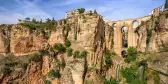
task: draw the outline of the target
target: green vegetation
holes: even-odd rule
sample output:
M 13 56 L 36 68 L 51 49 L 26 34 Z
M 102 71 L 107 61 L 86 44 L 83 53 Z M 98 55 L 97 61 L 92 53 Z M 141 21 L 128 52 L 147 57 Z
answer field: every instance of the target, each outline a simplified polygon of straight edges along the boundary
M 168 7 L 168 0 L 166 0 L 165 5 L 165 9 L 167 9 Z
M 51 84 L 51 81 L 47 80 L 46 81 L 45 79 L 44 84 Z
M 13 71 L 9 68 L 11 67 L 5 66 L 4 66 L 2 71 L 4 75 L 7 75 L 11 73 Z
M 46 22 L 42 22 L 42 18 L 40 21 L 37 21 L 37 20 L 33 18 L 31 22 L 30 19 L 31 18 L 25 18 L 25 20 L 19 20 L 20 23 L 18 23 L 29 28 L 30 31 L 37 30 L 51 30 L 49 31 L 54 30 L 55 32 L 57 24 L 57 23 L 55 19 L 53 18 L 51 21 L 48 17 L 46 20 Z M 24 22 L 21 22 L 22 21 Z
M 29 60 L 30 63 L 32 61 L 37 62 L 41 61 L 41 56 L 38 54 L 33 54 Z
M 137 72 L 138 72 L 138 68 L 132 67 L 129 68 L 123 69 L 122 67 L 121 72 L 121 73 L 124 78 L 126 78 L 126 82 L 129 84 L 143 84 L 143 83 L 141 80 L 140 82 L 139 75 Z
M 80 50 L 79 52 L 78 50 L 74 52 L 73 56 L 74 58 L 78 58 L 80 54 Z
M 60 69 L 61 68 L 65 68 L 66 64 L 64 63 L 60 63 L 62 64 L 59 64 Z
M 23 70 L 26 71 L 27 69 L 28 63 L 23 63 L 22 66 Z
M 71 46 L 71 42 L 67 39 L 64 44 L 66 47 L 70 47 Z
M 112 80 L 108 81 L 109 80 L 104 80 L 104 84 L 119 84 L 116 80 Z
M 139 68 L 141 66 L 147 67 L 148 66 L 147 61 L 148 60 L 143 60 L 139 62 L 138 63 Z
M 136 48 L 132 47 L 129 47 L 127 50 L 127 56 L 124 61 L 127 63 L 130 63 L 131 61 L 135 61 L 137 56 L 137 52 Z
M 52 71 L 48 72 L 48 76 L 52 78 L 52 77 L 56 78 L 60 78 L 61 77 L 61 73 L 60 75 L 59 71 L 51 70 Z
M 40 50 L 40 54 L 43 55 L 49 54 L 49 51 L 47 50 Z
M 5 66 L 9 67 L 12 67 L 18 65 L 18 62 L 13 62 L 9 61 L 11 62 L 7 62 L 6 61 Z
M 166 18 L 168 18 L 168 12 L 166 12 Z
M 67 48 L 67 56 L 72 56 L 73 52 L 72 54 L 73 50 L 72 48 Z
M 161 52 L 168 52 L 168 44 L 165 44 L 161 46 L 160 49 Z
M 64 44 L 58 43 L 57 42 L 54 46 L 54 50 L 55 49 L 59 52 L 63 52 L 67 49 L 62 45 Z
M 81 52 L 80 57 L 81 58 L 83 58 L 87 56 L 88 52 L 85 50 Z
M 90 16 L 93 15 L 92 11 L 90 10 L 89 14 Z
M 68 32 L 71 31 L 70 24 L 68 22 L 65 27 L 66 27 L 66 31 Z
M 94 10 L 94 14 L 98 14 L 96 10 Z
M 146 32 L 147 30 L 147 35 L 146 44 L 148 45 L 150 41 L 152 34 L 152 29 L 149 29 L 147 24 Z
M 78 10 L 80 14 L 85 12 L 85 9 L 83 8 L 79 8 L 81 9 L 76 9 Z
M 112 62 L 111 61 L 111 57 L 112 55 L 108 49 L 105 54 L 105 61 L 106 65 L 105 65 L 108 70 L 111 66 Z
M 85 50 L 80 53 L 80 51 L 76 50 L 78 51 L 75 51 L 73 55 L 75 59 L 76 58 L 85 58 L 87 56 L 88 52 L 86 51 Z
M 153 81 L 154 79 L 154 84 L 160 84 L 160 78 L 158 73 L 157 72 L 153 72 L 153 77 L 154 75 Z
M 77 28 L 75 26 L 74 31 L 74 39 L 77 40 Z

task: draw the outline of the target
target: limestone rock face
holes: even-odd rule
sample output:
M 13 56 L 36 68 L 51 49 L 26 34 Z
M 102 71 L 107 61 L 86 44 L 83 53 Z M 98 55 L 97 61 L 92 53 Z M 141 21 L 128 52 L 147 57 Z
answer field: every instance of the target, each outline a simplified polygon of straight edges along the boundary
M 36 32 L 30 33 L 29 29 L 28 28 L 24 28 L 24 26 L 18 25 L 14 25 L 11 30 L 11 36 L 10 49 L 11 53 L 12 53 L 17 56 L 18 55 L 25 55 L 32 52 L 38 51 L 45 48 L 47 41 L 45 38 L 44 33 L 42 32 Z
M 10 45 L 10 29 L 12 25 L 0 25 L 0 52 L 1 54 L 5 54 L 6 53 L 11 51 L 9 50 L 10 48 L 9 49 Z
M 157 53 L 155 54 L 156 56 L 154 61 L 150 62 L 148 62 L 148 67 L 153 70 L 158 72 L 160 77 L 160 84 L 166 84 L 168 80 L 168 75 L 167 77 L 168 73 L 168 53 L 166 52 L 162 52 L 164 53 Z
M 20 84 L 43 84 L 43 80 L 41 79 L 42 77 L 41 67 L 41 63 L 40 62 L 36 63 L 32 63 L 34 62 L 30 63 L 26 72 L 23 77 L 23 82 L 22 80 Z
M 168 75 L 168 53 L 157 53 L 154 61 L 153 62 L 149 62 L 148 65 L 148 67 L 152 69 L 160 72 Z
M 105 23 L 105 40 L 106 48 L 109 50 L 113 49 L 114 51 L 113 46 L 114 48 L 114 27 L 110 25 L 107 23 Z
M 86 70 L 86 60 L 84 59 L 69 59 L 66 63 L 66 67 L 64 68 L 64 72 L 62 76 L 62 84 L 83 84 L 84 80 L 83 82 L 84 78 L 84 77 Z
M 156 25 L 154 30 L 151 37 L 151 42 L 150 40 L 149 46 L 152 50 L 153 51 L 158 51 L 156 52 L 161 51 L 162 51 L 162 49 L 166 47 L 168 44 L 168 19 L 167 19 L 165 14 L 168 12 L 163 13 L 155 22 L 155 26 Z
M 44 55 L 43 57 L 42 55 L 42 63 L 43 61 L 42 66 L 42 75 L 46 76 L 47 74 L 50 70 L 50 66 L 49 62 L 50 64 L 49 60 L 49 56 L 48 55 Z
M 72 48 L 75 50 L 79 50 L 84 49 L 88 51 L 89 53 L 87 60 L 88 60 L 88 64 L 91 65 L 98 65 L 96 66 L 101 67 L 101 63 L 103 59 L 103 52 L 105 48 L 105 29 L 104 22 L 101 16 L 97 15 L 93 15 L 85 14 L 87 15 L 82 15 L 75 18 L 68 18 L 68 20 L 71 25 L 71 31 L 69 32 L 68 39 L 72 41 L 70 42 L 75 42 L 73 43 L 77 45 L 75 46 L 72 45 Z
M 105 49 L 105 25 L 102 16 L 96 14 L 90 15 L 88 14 L 90 13 L 86 13 L 75 17 L 68 18 L 64 20 L 60 20 L 59 23 L 58 27 L 56 32 L 52 32 L 49 40 L 49 44 L 53 46 L 56 43 L 63 43 L 65 39 L 69 39 L 70 40 L 72 45 L 71 46 L 74 50 L 78 50 L 82 51 L 83 50 L 87 50 L 89 54 L 88 55 L 87 57 L 88 63 L 91 67 L 91 65 L 95 65 L 101 68 L 101 63 L 103 60 L 103 53 Z M 68 33 L 67 30 L 67 22 L 70 26 L 70 30 Z
M 145 52 L 146 48 L 146 40 L 147 34 L 146 29 L 146 25 L 142 24 L 141 28 L 140 26 L 138 33 L 137 31 L 138 38 L 137 43 L 137 50 L 143 52 Z

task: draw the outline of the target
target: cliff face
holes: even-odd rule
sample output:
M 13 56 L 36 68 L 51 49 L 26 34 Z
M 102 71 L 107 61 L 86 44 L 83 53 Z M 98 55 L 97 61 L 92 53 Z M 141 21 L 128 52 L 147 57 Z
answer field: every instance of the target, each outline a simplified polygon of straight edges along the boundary
M 10 66 L 13 72 L 8 73 L 8 75 L 0 74 L 0 83 L 4 84 L 8 82 L 12 82 L 14 81 L 20 84 L 43 84 L 47 82 L 51 82 L 51 84 L 81 84 L 88 83 L 103 84 L 104 80 L 103 75 L 107 80 L 116 79 L 121 80 L 121 84 L 125 79 L 120 78 L 120 66 L 124 67 L 129 67 L 133 64 L 137 64 L 134 62 L 128 64 L 124 62 L 124 58 L 120 56 L 115 55 L 113 45 L 114 47 L 114 27 L 110 25 L 104 21 L 102 16 L 92 13 L 84 13 L 74 17 L 69 17 L 65 19 L 58 21 L 58 25 L 56 27 L 54 26 L 55 31 L 51 31 L 45 30 L 42 31 L 36 30 L 31 31 L 28 27 L 19 24 L 11 25 L 0 25 L 0 53 L 5 55 L 10 53 L 12 55 L 21 57 L 24 55 L 28 55 L 26 59 L 30 59 L 28 57 L 35 53 L 41 53 L 39 58 L 30 58 L 36 61 L 29 61 L 25 73 L 21 68 L 23 69 L 22 62 L 16 63 L 16 65 L 11 65 L 11 63 L 15 63 L 10 60 L 9 64 L 5 64 L 2 66 Z M 167 46 L 168 42 L 167 37 L 168 37 L 167 33 L 168 21 L 164 12 L 163 14 L 157 17 L 153 17 L 149 21 L 142 23 L 136 33 L 138 36 L 137 47 L 136 45 L 138 51 L 145 52 L 147 49 L 151 51 L 159 51 L 163 50 L 167 52 Z M 148 62 L 150 68 L 157 71 L 167 74 L 167 69 L 160 67 L 154 62 Z M 75 58 L 74 55 L 81 55 L 80 51 L 81 52 L 85 50 L 87 51 L 87 56 L 83 58 Z M 72 47 L 73 51 L 79 51 L 79 53 L 72 54 L 68 56 L 69 51 L 67 50 Z M 63 44 L 64 49 L 61 51 L 54 49 L 56 47 L 60 49 L 63 47 L 59 46 L 55 46 L 55 44 L 59 44 Z M 68 40 L 72 43 L 70 47 L 65 46 L 65 41 Z M 110 50 L 110 54 L 114 54 L 114 57 L 105 57 L 108 55 L 107 51 Z M 159 61 L 164 65 L 167 60 L 160 61 L 164 58 L 160 58 Z M 167 81 L 165 76 L 160 76 L 164 79 L 163 82 Z M 17 70 L 13 69 L 18 66 L 22 66 Z M 109 68 L 105 67 L 110 63 Z M 2 68 L 1 63 L 0 64 L 0 68 Z M 42 52 L 41 50 L 47 50 Z M 147 59 L 146 57 L 143 58 Z
M 1 54 L 5 54 L 10 52 L 10 30 L 12 26 L 13 25 L 0 25 L 0 45 L 1 43 L 0 48 L 0 52 Z
M 11 53 L 12 53 L 17 56 L 21 55 L 25 55 L 33 52 L 38 51 L 45 48 L 47 45 L 47 40 L 49 40 L 45 38 L 44 32 L 37 31 L 31 32 L 30 33 L 29 29 L 24 26 L 18 25 L 13 25 L 11 29 L 11 34 L 10 45 L 10 49 Z
M 159 16 L 158 17 L 156 21 L 155 22 L 155 28 L 152 32 L 151 40 L 149 44 L 149 46 L 150 46 L 152 50 L 157 51 L 162 51 L 163 49 L 163 51 L 167 48 L 168 40 L 167 41 L 168 37 L 168 31 L 167 33 L 168 26 L 168 22 L 167 24 L 168 20 L 166 15 L 167 13 L 167 11 L 166 11 Z

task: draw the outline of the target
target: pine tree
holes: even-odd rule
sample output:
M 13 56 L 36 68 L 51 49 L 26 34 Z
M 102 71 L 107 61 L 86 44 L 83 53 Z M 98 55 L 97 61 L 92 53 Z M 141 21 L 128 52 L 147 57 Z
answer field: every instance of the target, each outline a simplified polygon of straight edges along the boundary
M 46 20 L 46 23 L 50 23 L 51 21 L 48 17 Z
M 96 10 L 94 10 L 94 14 L 98 14 Z
M 33 18 L 32 21 L 34 23 L 36 23 L 36 19 Z
M 166 0 L 165 5 L 165 9 L 167 9 L 168 7 L 168 0 Z
M 54 16 L 52 20 L 53 21 L 51 21 L 53 25 L 56 23 L 56 19 L 55 21 Z
M 42 24 L 42 19 L 40 19 L 40 24 Z
M 29 16 L 28 18 L 27 16 L 25 19 L 26 22 L 29 22 L 30 20 Z

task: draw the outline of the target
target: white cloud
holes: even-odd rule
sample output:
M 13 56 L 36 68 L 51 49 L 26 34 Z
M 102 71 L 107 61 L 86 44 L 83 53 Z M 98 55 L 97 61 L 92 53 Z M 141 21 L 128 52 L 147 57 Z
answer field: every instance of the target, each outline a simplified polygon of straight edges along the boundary
M 14 24 L 18 22 L 18 19 L 24 19 L 25 17 L 36 18 L 38 20 L 40 20 L 42 17 L 42 19 L 51 18 L 51 15 L 45 12 L 36 5 L 37 0 L 35 0 L 32 2 L 25 0 L 20 1 L 22 0 L 14 0 L 18 3 L 17 6 L 18 4 L 20 8 L 16 8 L 12 10 L 9 10 L 3 7 L 0 7 L 0 10 L 4 12 L 1 12 L 0 15 L 0 19 L 1 17 L 0 24 Z

